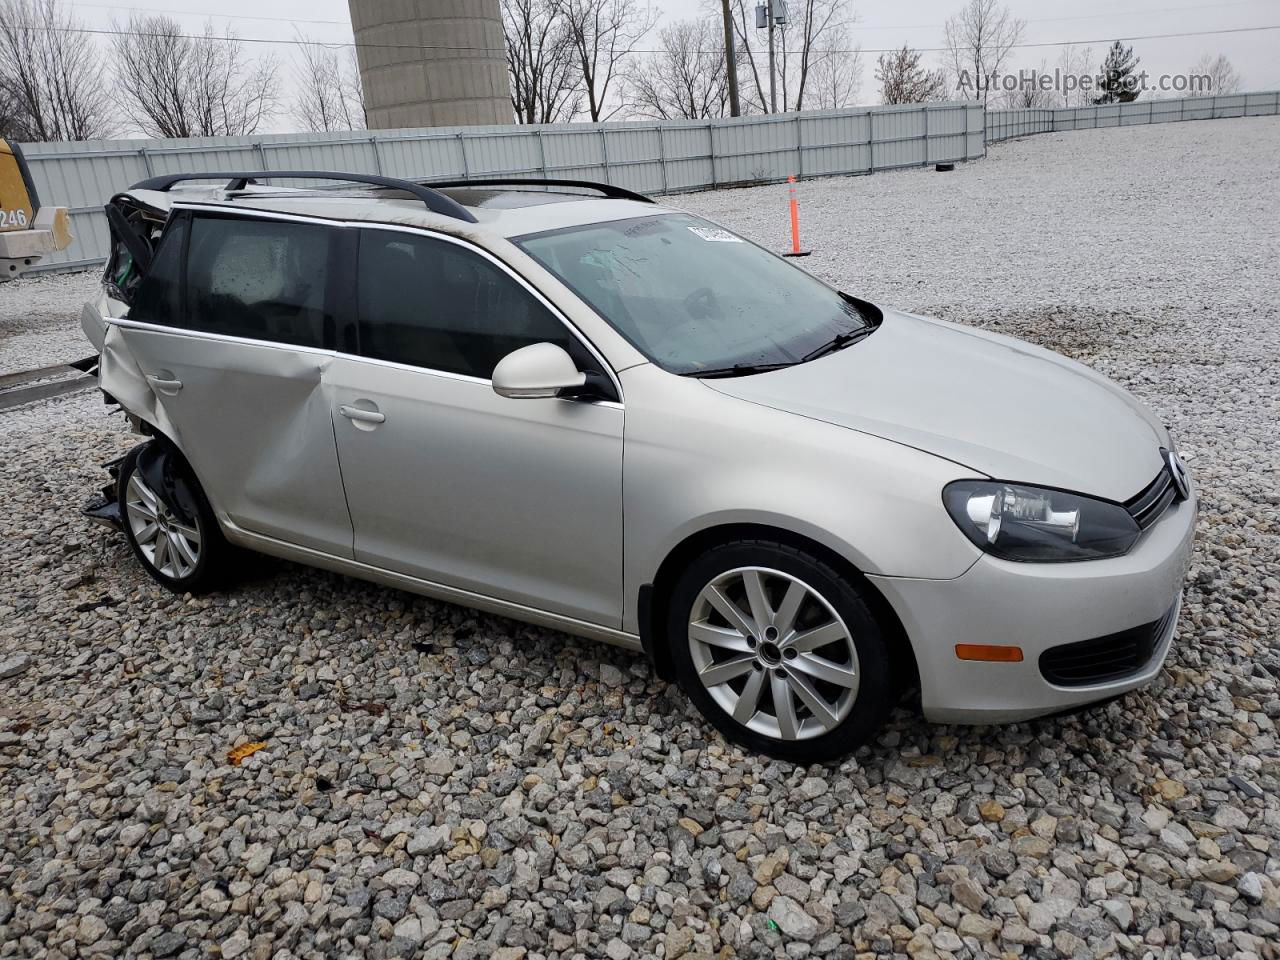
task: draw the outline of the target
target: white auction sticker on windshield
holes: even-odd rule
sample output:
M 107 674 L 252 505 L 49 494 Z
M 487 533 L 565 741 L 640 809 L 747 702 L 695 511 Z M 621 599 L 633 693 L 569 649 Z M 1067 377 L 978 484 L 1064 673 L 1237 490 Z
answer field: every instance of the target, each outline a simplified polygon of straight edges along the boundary
M 742 243 L 742 239 L 724 230 L 710 227 L 688 226 L 689 230 L 706 241 L 711 242 Z

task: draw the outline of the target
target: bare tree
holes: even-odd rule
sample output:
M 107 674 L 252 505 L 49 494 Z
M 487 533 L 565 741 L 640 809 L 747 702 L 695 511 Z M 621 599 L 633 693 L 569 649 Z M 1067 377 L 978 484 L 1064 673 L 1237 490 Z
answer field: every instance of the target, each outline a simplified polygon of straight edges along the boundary
M 140 16 L 133 14 L 113 42 L 117 67 L 116 81 L 121 93 L 123 110 L 143 132 L 152 137 L 235 136 L 253 134 L 275 108 L 278 69 L 275 60 L 269 57 L 254 62 L 245 57 L 242 46 L 231 32 L 218 36 L 208 22 L 200 36 L 185 35 L 177 21 L 165 16 Z
M 968 99 L 981 99 L 985 105 L 989 98 L 992 77 L 1004 69 L 1014 46 L 1018 43 L 1025 29 L 1025 21 L 1015 18 L 1008 9 L 996 0 L 968 0 L 964 7 L 945 23 L 946 54 L 948 66 L 953 72 L 958 90 L 966 91 Z
M 1059 96 L 1053 84 L 1053 78 L 1048 69 L 1047 61 L 1042 59 L 1038 68 L 1018 71 L 1016 86 L 1004 87 L 998 91 L 997 99 L 1000 105 L 1009 109 L 1042 109 L 1057 106 Z
M 678 21 L 666 26 L 660 31 L 660 51 L 647 61 L 633 64 L 628 76 L 629 98 L 633 111 L 639 115 L 657 119 L 705 119 L 725 116 L 727 112 L 728 88 L 722 29 L 712 18 Z
M 6 85 L 0 80 L 0 139 L 6 139 L 15 141 L 23 139 L 19 130 L 16 105 Z
M 818 109 L 839 109 L 857 104 L 862 82 L 862 54 L 860 48 L 850 45 L 845 27 L 836 27 L 828 32 L 817 44 L 806 98 L 809 106 Z
M 566 20 L 559 13 L 559 0 L 501 0 L 513 105 L 519 123 L 548 123 L 569 121 L 582 109 L 582 79 L 579 73 L 572 32 Z
M 309 42 L 299 33 L 300 62 L 295 65 L 295 80 L 298 91 L 290 109 L 291 116 L 303 129 L 313 131 L 353 130 L 364 129 L 366 125 L 363 89 L 353 46 L 344 55 L 335 50 Z
M 789 12 L 789 18 L 796 35 L 792 42 L 798 42 L 799 47 L 795 54 L 794 110 L 803 110 L 812 74 L 816 67 L 830 56 L 841 56 L 841 48 L 847 40 L 847 31 L 857 19 L 848 12 L 847 0 L 795 0 Z M 790 65 L 785 58 L 784 64 Z
M 1237 93 L 1241 85 L 1239 77 L 1231 63 L 1225 55 L 1219 53 L 1216 58 L 1206 53 L 1197 62 L 1191 71 L 1192 76 L 1208 77 L 1208 88 L 1198 91 L 1217 95 Z
M 901 49 L 889 54 L 881 54 L 878 59 L 875 76 L 880 85 L 881 101 L 885 104 L 905 104 L 942 100 L 946 91 L 946 81 L 942 71 L 930 71 L 920 66 L 921 53 L 904 45 Z
M 93 43 L 58 0 L 0 0 L 0 98 L 6 102 L 0 109 L 0 123 L 7 134 L 18 140 L 43 141 L 80 140 L 112 136 L 115 127 L 111 104 Z
M 651 8 L 641 9 L 636 0 L 556 0 L 559 14 L 567 24 L 587 103 L 587 111 L 592 121 L 606 120 L 620 109 L 620 104 L 609 105 L 609 92 L 620 75 L 627 59 L 656 23 L 657 13 Z
M 1090 100 L 1089 90 L 1084 88 L 1091 80 L 1087 81 L 1083 78 L 1091 77 L 1093 68 L 1093 49 L 1089 47 L 1080 48 L 1068 43 L 1060 51 L 1057 67 L 1064 79 L 1064 87 L 1060 92 L 1061 105 L 1065 107 L 1087 106 Z

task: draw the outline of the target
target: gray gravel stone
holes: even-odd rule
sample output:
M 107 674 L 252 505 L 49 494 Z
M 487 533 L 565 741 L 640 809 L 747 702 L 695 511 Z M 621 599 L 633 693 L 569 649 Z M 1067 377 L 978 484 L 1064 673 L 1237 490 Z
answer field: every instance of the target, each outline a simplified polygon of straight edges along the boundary
M 31 658 L 24 655 L 16 655 L 0 659 L 0 679 L 7 679 L 19 676 L 26 672 L 31 665 Z
M 1198 482 L 1203 501 L 1179 631 L 1166 669 L 1152 685 L 1094 710 L 1024 724 L 974 729 L 928 725 L 898 709 L 878 741 L 838 765 L 800 769 L 727 746 L 638 655 L 273 560 L 246 559 L 244 579 L 206 598 L 172 596 L 143 576 L 120 538 L 79 518 L 78 507 L 105 479 L 98 465 L 135 443 L 89 393 L 0 414 L 0 566 L 0 664 L 22 659 L 25 669 L 0 681 L 0 957 L 159 956 L 246 958 L 419 957 L 483 960 L 714 957 L 988 956 L 1267 960 L 1280 940 L 1280 549 L 1274 425 L 1280 421 L 1280 172 L 1280 119 L 1262 118 L 1087 131 L 992 146 L 988 158 L 941 177 L 927 170 L 801 183 L 807 269 L 873 300 L 1025 338 L 1080 359 L 1138 394 L 1169 425 Z M 0 286 L 0 362 L 8 371 L 83 355 L 75 318 L 95 278 L 65 276 Z M 764 187 L 670 198 L 777 248 L 786 188 Z M 226 751 L 251 740 L 267 747 L 233 767 Z
M 786 937 L 806 941 L 812 941 L 818 933 L 818 923 L 813 917 L 806 913 L 801 905 L 790 896 L 781 895 L 774 898 L 769 905 L 768 914 Z

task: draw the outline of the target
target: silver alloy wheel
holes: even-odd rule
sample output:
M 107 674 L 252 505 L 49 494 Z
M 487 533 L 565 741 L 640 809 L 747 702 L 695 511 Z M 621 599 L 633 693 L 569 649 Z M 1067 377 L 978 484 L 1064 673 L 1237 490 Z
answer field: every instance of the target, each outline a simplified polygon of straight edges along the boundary
M 722 573 L 703 588 L 693 604 L 689 625 L 690 652 L 697 675 L 713 699 L 740 724 L 757 733 L 780 740 L 803 740 L 829 733 L 849 716 L 857 696 L 860 675 L 858 657 L 850 630 L 831 604 L 809 585 L 789 574 L 763 567 L 743 567 Z
M 191 575 L 198 564 L 200 555 L 201 537 L 198 529 L 181 521 L 135 471 L 130 477 L 126 488 L 125 509 L 132 534 L 142 554 L 155 569 L 165 576 L 179 580 Z

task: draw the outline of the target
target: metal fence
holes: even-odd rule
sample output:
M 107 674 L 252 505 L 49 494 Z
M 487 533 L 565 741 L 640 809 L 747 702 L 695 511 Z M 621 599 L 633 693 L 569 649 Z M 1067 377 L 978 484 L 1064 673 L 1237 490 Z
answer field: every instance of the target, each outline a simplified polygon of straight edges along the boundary
M 42 201 L 71 208 L 76 239 L 69 249 L 46 259 L 38 269 L 68 269 L 102 262 L 110 240 L 102 207 L 113 194 L 146 177 L 167 172 L 311 169 L 369 173 L 426 180 L 495 176 L 532 176 L 602 180 L 645 193 L 658 194 L 781 181 L 789 175 L 812 177 L 856 174 L 981 157 L 985 151 L 982 105 L 964 102 L 797 113 L 716 120 L 465 127 L 197 139 L 100 141 L 22 145 Z
M 1071 108 L 1028 109 L 987 111 L 985 118 L 986 140 L 990 143 L 1033 134 L 1201 119 L 1216 119 L 1250 116 L 1280 115 L 1280 91 L 1271 91 L 1163 100 L 1139 100 L 1123 104 L 1095 105 Z
M 76 239 L 69 249 L 49 257 L 38 269 L 51 270 L 90 266 L 104 260 L 110 241 L 102 206 L 115 193 L 144 178 L 167 172 L 310 169 L 371 173 L 424 180 L 521 175 L 602 180 L 645 193 L 660 194 L 780 181 L 786 178 L 849 175 L 982 157 L 987 143 L 1040 133 L 1186 120 L 1280 114 L 1280 92 L 1265 92 L 1070 108 L 984 111 L 978 102 L 876 107 L 713 120 L 465 127 L 171 140 L 133 140 L 27 144 L 22 147 L 43 202 L 70 207 Z

